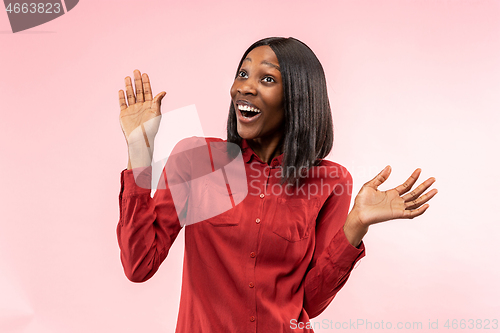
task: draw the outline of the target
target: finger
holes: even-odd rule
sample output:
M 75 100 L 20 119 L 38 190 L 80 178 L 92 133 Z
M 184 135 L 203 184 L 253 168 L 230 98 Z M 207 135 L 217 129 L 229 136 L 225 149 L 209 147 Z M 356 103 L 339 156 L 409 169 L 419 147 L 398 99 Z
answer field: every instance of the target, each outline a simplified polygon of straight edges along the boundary
M 416 188 L 412 191 L 402 196 L 405 202 L 409 201 L 414 200 L 420 196 L 423 193 L 435 182 L 435 178 L 431 177 L 421 184 Z
M 143 84 L 140 71 L 138 70 L 134 70 L 134 79 L 136 95 L 136 101 L 137 103 L 141 103 L 144 102 L 144 91 Z
M 423 214 L 429 207 L 429 205 L 427 204 L 423 205 L 423 206 L 413 210 L 405 210 L 404 215 L 403 213 L 403 218 L 407 218 L 412 219 Z
M 120 110 L 122 111 L 127 108 L 127 104 L 125 98 L 125 94 L 123 90 L 119 90 L 119 100 Z
M 166 93 L 166 91 L 165 93 L 164 91 L 160 93 L 155 96 L 153 100 L 153 103 L 157 103 L 161 105 L 161 102 L 164 97 L 165 97 Z
M 406 208 L 406 210 L 412 210 L 417 208 L 421 206 L 427 202 L 438 193 L 437 189 L 434 189 L 414 200 L 406 202 L 405 204 Z
M 391 172 L 391 168 L 390 166 L 386 166 L 377 176 L 365 184 L 366 186 L 370 186 L 371 187 L 376 188 L 386 181 L 388 178 Z
M 409 191 L 418 179 L 419 176 L 421 172 L 421 169 L 417 168 L 412 174 L 406 181 L 406 182 L 396 187 L 395 189 L 399 194 L 400 195 L 405 193 Z
M 135 97 L 132 85 L 132 83 L 131 79 L 128 75 L 125 79 L 126 91 L 127 101 L 129 106 L 135 104 Z
M 151 101 L 153 100 L 152 91 L 148 75 L 145 73 L 142 74 L 142 79 L 144 90 L 144 97 L 145 101 Z
M 153 109 L 157 110 L 157 115 L 161 115 L 161 102 L 163 98 L 166 94 L 166 92 L 161 92 L 155 96 L 153 100 L 153 104 L 158 104 L 158 107 Z

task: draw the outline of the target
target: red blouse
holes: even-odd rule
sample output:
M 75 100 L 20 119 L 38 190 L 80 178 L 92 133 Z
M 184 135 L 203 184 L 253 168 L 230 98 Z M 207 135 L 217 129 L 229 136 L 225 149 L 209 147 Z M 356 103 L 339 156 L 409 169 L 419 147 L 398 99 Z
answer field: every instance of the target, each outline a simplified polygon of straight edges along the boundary
M 242 202 L 229 211 L 201 222 L 185 226 L 185 249 L 180 306 L 176 333 L 218 332 L 314 332 L 310 329 L 297 329 L 297 323 L 306 323 L 325 309 L 345 283 L 356 262 L 364 256 L 364 243 L 357 248 L 349 243 L 343 231 L 350 203 L 352 179 L 346 168 L 324 159 L 319 166 L 311 168 L 305 182 L 291 191 L 287 191 L 279 184 L 283 154 L 274 158 L 269 165 L 261 161 L 244 140 L 241 147 L 248 183 L 248 194 Z M 152 277 L 164 259 L 182 227 L 179 221 L 169 187 L 158 189 L 152 199 L 149 190 L 137 186 L 131 169 L 121 173 L 120 216 L 117 233 L 125 275 L 133 282 L 143 282 Z M 224 142 L 220 139 L 207 138 L 207 142 Z

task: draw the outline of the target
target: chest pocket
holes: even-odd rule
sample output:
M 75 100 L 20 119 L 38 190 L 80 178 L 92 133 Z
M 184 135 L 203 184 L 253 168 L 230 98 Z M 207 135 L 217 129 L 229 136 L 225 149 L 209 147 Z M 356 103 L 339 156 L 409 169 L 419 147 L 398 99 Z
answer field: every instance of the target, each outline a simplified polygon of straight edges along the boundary
M 292 199 L 278 198 L 277 205 L 274 218 L 272 222 L 272 231 L 277 235 L 290 242 L 296 242 L 309 237 L 315 230 L 315 223 L 319 208 L 319 202 L 318 198 L 306 199 Z

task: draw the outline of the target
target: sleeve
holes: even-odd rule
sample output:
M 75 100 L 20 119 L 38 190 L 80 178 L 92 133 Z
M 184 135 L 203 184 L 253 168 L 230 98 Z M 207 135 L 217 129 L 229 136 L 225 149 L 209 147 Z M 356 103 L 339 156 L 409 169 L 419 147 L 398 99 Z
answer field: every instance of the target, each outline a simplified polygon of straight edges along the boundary
M 136 184 L 150 184 L 151 174 L 151 167 L 143 169 L 138 178 L 132 173 L 138 170 L 123 170 L 121 174 L 121 189 L 119 197 L 120 217 L 117 229 L 117 234 L 121 260 L 126 277 L 133 282 L 144 282 L 153 276 L 167 255 L 171 246 L 182 228 L 173 201 L 171 193 L 167 185 L 157 190 L 153 199 L 147 186 L 140 186 Z M 164 171 L 160 183 L 167 184 Z
M 334 181 L 333 190 L 329 195 L 318 215 L 316 226 L 316 243 L 315 252 L 305 278 L 304 299 L 304 307 L 310 318 L 314 318 L 323 312 L 346 282 L 354 266 L 365 254 L 365 248 L 363 242 L 357 248 L 350 244 L 345 235 L 343 229 L 348 213 L 352 188 L 352 177 L 345 168 L 338 166 L 340 176 Z

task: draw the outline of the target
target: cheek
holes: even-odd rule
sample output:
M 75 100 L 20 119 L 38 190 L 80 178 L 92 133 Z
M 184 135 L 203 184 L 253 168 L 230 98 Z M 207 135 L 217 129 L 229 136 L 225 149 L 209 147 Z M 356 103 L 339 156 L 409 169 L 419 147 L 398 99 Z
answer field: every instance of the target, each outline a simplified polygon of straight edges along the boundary
M 276 99 L 276 110 L 277 118 L 281 119 L 280 120 L 280 124 L 284 122 L 285 115 L 283 99 L 282 97 Z
M 278 122 L 281 127 L 283 125 L 285 120 L 284 110 L 282 107 L 279 112 L 279 117 L 278 115 L 279 120 Z
M 283 91 L 282 87 L 280 87 L 276 89 L 274 93 L 274 100 L 276 107 L 283 108 Z
M 279 109 L 283 107 L 283 103 L 282 92 L 277 90 L 273 91 L 271 91 L 267 92 L 265 97 L 263 97 L 263 99 L 267 105 L 269 107 L 275 110 Z

